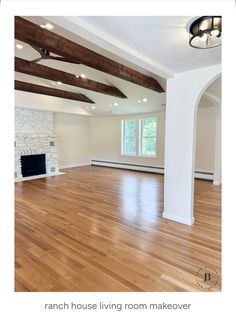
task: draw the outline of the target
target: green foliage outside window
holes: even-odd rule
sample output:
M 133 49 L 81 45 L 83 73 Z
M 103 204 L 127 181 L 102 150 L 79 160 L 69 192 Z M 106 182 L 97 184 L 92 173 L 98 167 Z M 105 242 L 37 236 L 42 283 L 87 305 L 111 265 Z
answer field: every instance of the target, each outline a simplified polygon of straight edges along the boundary
M 138 153 L 141 155 L 152 156 L 156 156 L 156 135 L 157 123 L 156 119 L 143 119 L 139 121 L 135 119 L 129 120 L 122 120 L 123 128 L 122 153 L 129 155 L 137 155 L 137 131 L 139 126 L 140 132 L 140 140 L 138 140 L 138 145 L 139 149 Z
M 123 122 L 123 153 L 125 154 L 132 155 L 136 155 L 136 133 L 137 125 L 136 120 L 126 120 L 124 121 Z
M 156 155 L 156 132 L 157 124 L 156 119 L 143 119 L 141 122 L 141 128 L 142 134 L 141 132 L 142 139 L 141 154 L 144 155 Z

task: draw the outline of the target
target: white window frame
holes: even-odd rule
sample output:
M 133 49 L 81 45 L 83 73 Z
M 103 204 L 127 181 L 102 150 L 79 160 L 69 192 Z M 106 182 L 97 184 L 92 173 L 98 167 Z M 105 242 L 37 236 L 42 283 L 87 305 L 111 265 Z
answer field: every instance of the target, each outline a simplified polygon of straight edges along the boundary
M 137 157 L 138 151 L 138 145 L 137 134 L 139 129 L 137 119 L 133 118 L 129 118 L 131 119 L 122 119 L 121 122 L 121 155 L 124 156 L 133 157 Z M 124 123 L 125 121 L 129 121 L 130 120 L 136 121 L 136 153 L 134 154 L 130 154 L 124 153 Z
M 156 120 L 156 124 L 157 122 L 157 117 L 144 117 L 142 118 L 132 118 L 122 119 L 121 122 L 121 156 L 135 157 L 152 158 L 156 158 L 157 156 L 157 124 L 156 127 L 156 141 L 155 154 L 153 155 L 148 155 L 142 154 L 142 120 Z M 136 121 L 136 153 L 134 154 L 128 154 L 124 153 L 124 122 L 131 120 Z
M 145 117 L 140 119 L 139 120 L 139 156 L 141 157 L 152 158 L 156 158 L 157 156 L 157 118 L 155 117 Z M 155 120 L 156 122 L 156 139 L 155 154 L 151 155 L 152 154 L 143 154 L 142 151 L 143 132 L 142 121 L 145 120 Z

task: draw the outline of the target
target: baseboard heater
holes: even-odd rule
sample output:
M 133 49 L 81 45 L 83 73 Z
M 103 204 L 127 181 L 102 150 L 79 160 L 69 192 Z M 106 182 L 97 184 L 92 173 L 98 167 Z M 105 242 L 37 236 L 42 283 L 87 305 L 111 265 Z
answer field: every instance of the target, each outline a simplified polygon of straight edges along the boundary
M 214 174 L 212 172 L 196 171 L 195 172 L 194 178 L 195 177 L 197 179 L 211 180 L 212 182 L 214 179 Z
M 164 174 L 164 168 L 162 167 L 147 166 L 143 165 L 127 163 L 119 162 L 115 162 L 96 160 L 91 160 L 91 165 L 94 166 L 101 166 L 117 168 L 124 169 L 141 171 L 150 172 L 160 173 Z
M 91 166 L 100 166 L 116 168 L 121 169 L 134 170 L 138 171 L 151 172 L 160 174 L 164 174 L 164 167 L 149 166 L 136 164 L 127 163 L 98 160 L 93 159 L 92 161 L 91 159 Z M 208 180 L 212 180 L 213 182 L 213 177 L 214 177 L 213 173 L 209 172 L 195 171 L 195 178 L 200 179 Z

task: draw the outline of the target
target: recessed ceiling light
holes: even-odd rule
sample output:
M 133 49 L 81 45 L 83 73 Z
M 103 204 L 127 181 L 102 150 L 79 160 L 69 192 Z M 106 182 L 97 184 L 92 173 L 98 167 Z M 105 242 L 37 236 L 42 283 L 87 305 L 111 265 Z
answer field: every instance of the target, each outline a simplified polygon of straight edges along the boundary
M 60 85 L 63 83 L 59 81 L 58 82 L 57 80 L 57 84 Z
M 18 49 L 23 49 L 23 45 L 18 43 L 16 45 L 17 50 Z
M 115 101 L 114 106 L 118 106 L 118 103 L 116 102 Z
M 75 75 L 76 78 L 84 78 L 82 79 L 86 78 L 86 75 L 85 74 L 80 74 L 82 75 Z
M 138 103 L 141 103 L 141 100 L 138 100 Z
M 44 29 L 51 30 L 55 27 L 51 24 L 49 23 L 45 23 L 47 24 L 41 24 L 40 27 Z
M 110 107 L 112 107 L 112 104 L 109 104 Z
M 96 109 L 96 107 L 94 106 L 90 107 L 93 109 Z
M 147 102 L 149 100 L 147 98 L 143 98 L 142 100 L 143 102 Z
M 55 82 L 51 82 L 52 86 L 53 85 L 57 84 Z
M 46 28 L 46 29 L 50 30 L 54 28 L 54 26 L 52 24 L 48 23 L 47 22 L 45 26 Z

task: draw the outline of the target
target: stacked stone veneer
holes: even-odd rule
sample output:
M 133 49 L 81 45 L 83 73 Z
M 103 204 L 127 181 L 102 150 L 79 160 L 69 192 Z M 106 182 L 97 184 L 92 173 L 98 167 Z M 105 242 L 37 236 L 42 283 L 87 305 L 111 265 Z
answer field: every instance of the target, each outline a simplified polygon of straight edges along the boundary
M 26 155 L 41 154 L 45 154 L 46 162 L 46 172 L 47 174 L 59 172 L 58 151 L 58 138 L 54 132 L 54 114 L 51 112 L 47 112 L 28 109 L 17 107 L 15 110 L 15 178 L 22 178 L 21 167 L 21 156 Z

